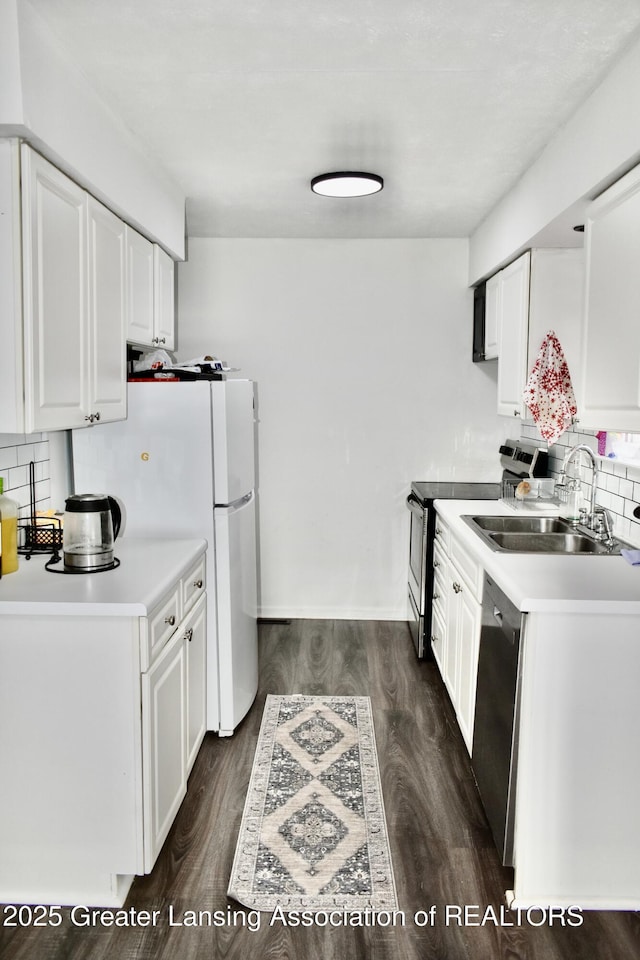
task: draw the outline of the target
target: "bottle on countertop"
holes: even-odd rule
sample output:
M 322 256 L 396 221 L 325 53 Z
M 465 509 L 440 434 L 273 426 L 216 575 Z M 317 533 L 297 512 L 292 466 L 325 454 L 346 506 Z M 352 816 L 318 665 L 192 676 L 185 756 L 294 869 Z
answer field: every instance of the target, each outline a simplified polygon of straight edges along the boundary
M 579 522 L 580 518 L 580 512 L 583 502 L 583 497 L 581 485 L 579 480 L 570 477 L 566 482 L 565 492 L 565 498 L 561 508 L 561 516 L 573 523 Z
M 0 577 L 18 570 L 17 538 L 18 504 L 3 493 L 4 480 L 0 476 Z

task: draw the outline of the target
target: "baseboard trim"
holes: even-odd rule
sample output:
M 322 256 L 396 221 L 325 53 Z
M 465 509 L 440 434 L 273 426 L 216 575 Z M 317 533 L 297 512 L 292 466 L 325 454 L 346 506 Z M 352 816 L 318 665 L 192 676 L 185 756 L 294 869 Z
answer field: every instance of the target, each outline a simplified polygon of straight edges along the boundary
M 258 620 L 279 621 L 295 619 L 350 620 L 395 621 L 407 621 L 406 609 L 372 608 L 352 608 L 347 610 L 330 608 L 316 607 L 262 607 L 258 612 Z

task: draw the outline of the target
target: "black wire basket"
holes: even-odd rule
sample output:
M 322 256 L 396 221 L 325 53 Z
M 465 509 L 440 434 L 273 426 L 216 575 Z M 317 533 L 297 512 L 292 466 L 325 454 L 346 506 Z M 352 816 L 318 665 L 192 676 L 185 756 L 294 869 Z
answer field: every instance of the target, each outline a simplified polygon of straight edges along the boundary
M 18 523 L 18 553 L 28 559 L 35 554 L 56 554 L 61 551 L 63 542 L 62 517 L 36 517 L 35 465 L 32 460 L 29 465 L 30 491 L 30 517 L 28 522 Z

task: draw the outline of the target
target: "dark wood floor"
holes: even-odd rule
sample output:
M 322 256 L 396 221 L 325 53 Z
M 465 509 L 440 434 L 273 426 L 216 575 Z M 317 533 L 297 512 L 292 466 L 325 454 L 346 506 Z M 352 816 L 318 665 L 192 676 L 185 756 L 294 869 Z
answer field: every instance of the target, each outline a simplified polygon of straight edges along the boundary
M 191 777 L 188 793 L 152 874 L 135 882 L 125 907 L 161 912 L 157 926 L 113 929 L 75 927 L 66 913 L 61 928 L 0 929 L 0 958 L 7 960 L 217 960 L 312 960 L 579 960 L 637 960 L 640 955 L 640 915 L 633 913 L 585 913 L 583 926 L 447 926 L 444 922 L 444 905 L 500 906 L 511 878 L 498 862 L 475 788 L 469 761 L 450 706 L 433 663 L 417 663 L 406 624 L 338 621 L 294 621 L 290 624 L 261 626 L 261 685 L 254 708 L 231 739 L 207 735 Z M 186 911 L 239 909 L 226 898 L 226 889 L 266 693 L 369 695 L 372 701 L 383 788 L 400 907 L 406 918 L 405 928 L 285 928 L 280 924 L 269 926 L 269 915 L 263 913 L 260 929 L 254 932 L 237 921 L 218 928 L 167 926 L 168 905 L 172 905 L 177 919 Z M 416 911 L 426 911 L 436 905 L 436 925 L 420 927 L 413 922 Z

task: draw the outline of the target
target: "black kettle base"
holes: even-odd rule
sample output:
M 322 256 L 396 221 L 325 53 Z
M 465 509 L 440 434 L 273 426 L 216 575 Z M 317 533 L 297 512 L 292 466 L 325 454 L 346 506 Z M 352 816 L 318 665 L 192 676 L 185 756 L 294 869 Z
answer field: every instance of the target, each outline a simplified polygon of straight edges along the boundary
M 85 569 L 81 568 L 71 568 L 63 566 L 57 567 L 56 565 L 61 563 L 63 557 L 57 553 L 49 559 L 45 565 L 45 569 L 52 573 L 75 575 L 82 575 L 109 571 L 115 569 L 120 566 L 120 560 L 115 556 L 113 562 L 107 565 L 94 568 L 89 568 Z

